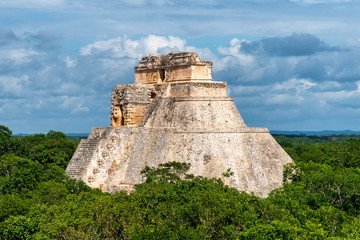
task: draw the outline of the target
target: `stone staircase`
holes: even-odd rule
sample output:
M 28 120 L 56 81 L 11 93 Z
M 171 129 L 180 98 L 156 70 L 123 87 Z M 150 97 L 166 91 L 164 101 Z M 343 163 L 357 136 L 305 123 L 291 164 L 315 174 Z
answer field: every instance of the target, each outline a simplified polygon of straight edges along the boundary
M 66 171 L 69 177 L 73 178 L 80 179 L 85 172 L 94 154 L 95 153 L 99 143 L 99 139 L 82 139 L 78 146 L 76 151 L 67 168 Z
M 85 173 L 96 151 L 99 146 L 102 139 L 107 139 L 113 128 L 94 128 L 87 139 L 82 139 L 79 144 L 66 170 L 68 176 L 72 178 L 78 179 L 82 179 L 82 177 Z

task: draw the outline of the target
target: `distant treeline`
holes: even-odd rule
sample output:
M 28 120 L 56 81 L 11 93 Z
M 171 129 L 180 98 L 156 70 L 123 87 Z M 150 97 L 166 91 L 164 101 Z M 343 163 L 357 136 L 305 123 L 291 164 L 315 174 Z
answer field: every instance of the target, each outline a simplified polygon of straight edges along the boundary
M 265 199 L 225 186 L 219 179 L 209 179 L 199 176 L 186 175 L 186 171 L 192 166 L 182 163 L 173 162 L 154 168 L 146 168 L 141 173 L 147 178 L 145 183 L 137 185 L 134 192 L 130 194 L 123 192 L 112 194 L 104 193 L 96 189 L 91 189 L 82 182 L 68 178 L 64 171 L 78 143 L 68 139 L 63 133 L 54 131 L 20 138 L 12 135 L 11 131 L 5 126 L 0 126 L 0 239 L 329 239 L 360 239 L 360 139 L 345 137 L 328 138 L 304 136 L 292 136 L 276 135 L 276 139 L 295 161 L 295 165 L 289 165 L 285 168 L 283 177 L 284 187 L 275 190 Z M 180 176 L 187 179 L 181 181 Z
M 272 134 L 291 135 L 300 135 L 315 136 L 334 135 L 360 135 L 360 131 L 343 130 L 341 131 L 328 130 L 320 131 L 288 131 L 274 130 L 270 130 L 271 135 Z
M 322 135 L 324 134 L 317 135 L 297 134 L 271 134 L 276 138 L 280 138 L 281 140 L 281 137 L 288 139 L 290 142 L 292 138 L 294 142 L 309 142 L 314 141 L 312 142 L 321 141 L 337 141 L 349 139 L 360 139 L 360 134 L 330 134 Z

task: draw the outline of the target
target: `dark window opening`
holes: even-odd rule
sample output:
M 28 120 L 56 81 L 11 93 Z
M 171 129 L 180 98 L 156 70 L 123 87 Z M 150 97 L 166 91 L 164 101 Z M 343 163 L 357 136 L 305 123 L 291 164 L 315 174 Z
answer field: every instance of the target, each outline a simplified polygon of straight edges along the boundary
M 159 70 L 160 74 L 161 82 L 164 82 L 165 78 L 165 69 L 161 69 Z

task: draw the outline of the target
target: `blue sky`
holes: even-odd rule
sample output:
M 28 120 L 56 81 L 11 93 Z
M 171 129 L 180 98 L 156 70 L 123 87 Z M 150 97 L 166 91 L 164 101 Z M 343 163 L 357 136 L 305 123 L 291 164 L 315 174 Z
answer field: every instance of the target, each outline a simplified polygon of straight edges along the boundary
M 149 54 L 166 54 L 172 51 L 197 51 L 203 60 L 213 61 L 213 81 L 227 81 L 229 91 L 246 123 L 249 127 L 266 127 L 272 130 L 360 130 L 360 23 L 360 2 L 356 0 L 273 0 L 236 1 L 228 0 L 152 0 L 108 0 L 104 1 L 86 0 L 0 0 L 0 124 L 7 126 L 15 133 L 35 133 L 53 130 L 67 132 L 90 132 L 91 128 L 109 126 L 110 98 L 111 90 L 116 84 L 133 83 L 134 79 L 133 69 L 141 58 Z

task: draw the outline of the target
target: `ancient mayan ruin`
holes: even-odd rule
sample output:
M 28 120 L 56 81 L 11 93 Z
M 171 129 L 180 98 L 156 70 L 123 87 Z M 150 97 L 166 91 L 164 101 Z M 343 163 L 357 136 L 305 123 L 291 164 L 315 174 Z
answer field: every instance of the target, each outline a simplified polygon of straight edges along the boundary
M 195 52 L 173 52 L 167 55 L 152 55 L 143 58 L 135 69 L 135 83 L 118 85 L 112 90 L 111 105 L 110 127 L 93 128 L 88 138 L 81 141 L 66 170 L 70 177 L 80 179 L 93 188 L 99 188 L 104 191 L 111 192 L 123 190 L 131 191 L 134 185 L 144 181 L 143 176 L 139 173 L 147 166 L 157 167 L 160 163 L 175 161 L 191 163 L 190 173 L 211 178 L 220 178 L 227 184 L 239 190 L 254 193 L 265 198 L 271 190 L 282 186 L 282 178 L 283 166 L 293 161 L 270 134 L 267 128 L 251 128 L 246 126 L 233 101 L 232 97 L 227 96 L 227 89 L 226 82 L 218 82 L 212 81 L 212 63 L 201 60 Z M 222 175 L 230 168 L 233 173 L 229 178 Z

